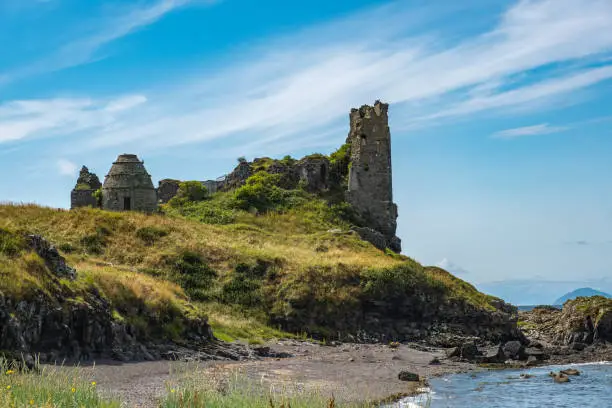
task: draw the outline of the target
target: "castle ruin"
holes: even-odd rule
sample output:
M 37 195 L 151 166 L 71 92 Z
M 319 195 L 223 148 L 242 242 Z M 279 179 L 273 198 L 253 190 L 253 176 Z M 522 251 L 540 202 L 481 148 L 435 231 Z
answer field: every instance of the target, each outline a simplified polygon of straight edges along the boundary
M 401 251 L 401 243 L 396 234 L 397 225 L 396 221 L 398 214 L 396 205 L 393 201 L 391 154 L 391 142 L 390 129 L 388 125 L 388 105 L 376 100 L 374 106 L 365 105 L 357 109 L 352 109 L 350 113 L 350 129 L 347 141 L 350 145 L 350 165 L 348 183 L 347 200 L 354 208 L 362 219 L 363 224 L 368 228 L 381 234 L 386 242 L 376 246 L 385 246 L 397 252 Z M 375 235 L 372 231 L 356 229 L 360 234 Z
M 365 105 L 350 111 L 350 128 L 346 143 L 348 157 L 343 159 L 338 171 L 338 163 L 331 164 L 327 156 L 316 154 L 288 162 L 266 158 L 256 159 L 251 163 L 242 157 L 232 173 L 214 180 L 201 181 L 210 193 L 235 189 L 243 185 L 249 176 L 262 169 L 273 174 L 281 174 L 281 188 L 291 189 L 301 187 L 312 193 L 319 193 L 335 188 L 345 190 L 345 198 L 355 211 L 358 225 L 352 228 L 363 239 L 382 249 L 388 248 L 399 253 L 401 249 L 401 241 L 396 235 L 397 205 L 393 203 L 390 130 L 388 124 L 388 105 L 377 100 L 373 106 Z M 166 203 L 178 193 L 180 180 L 162 179 L 156 190 L 142 162 L 133 154 L 121 154 L 113 164 L 102 186 L 94 174 L 83 166 L 77 185 L 71 194 L 71 208 L 87 206 L 98 207 L 106 210 L 121 211 L 131 210 L 149 212 L 156 211 L 159 203 Z

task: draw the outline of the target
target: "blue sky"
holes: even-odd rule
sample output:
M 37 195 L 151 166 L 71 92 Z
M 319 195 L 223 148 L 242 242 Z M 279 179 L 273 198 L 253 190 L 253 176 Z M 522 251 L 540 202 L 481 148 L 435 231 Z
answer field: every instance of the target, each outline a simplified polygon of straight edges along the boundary
M 118 153 L 138 153 L 156 182 L 160 178 L 210 179 L 231 171 L 237 157 L 282 156 L 332 151 L 347 138 L 349 109 L 379 99 L 390 103 L 390 123 L 393 140 L 394 192 L 399 208 L 399 232 L 405 253 L 427 264 L 440 264 L 480 287 L 518 303 L 547 302 L 576 287 L 589 285 L 612 292 L 612 4 L 609 0 L 423 1 L 312 0 L 308 2 L 229 0 L 142 0 L 138 1 L 0 0 L 0 201 L 31 202 L 65 208 L 79 168 L 85 163 L 102 178 Z

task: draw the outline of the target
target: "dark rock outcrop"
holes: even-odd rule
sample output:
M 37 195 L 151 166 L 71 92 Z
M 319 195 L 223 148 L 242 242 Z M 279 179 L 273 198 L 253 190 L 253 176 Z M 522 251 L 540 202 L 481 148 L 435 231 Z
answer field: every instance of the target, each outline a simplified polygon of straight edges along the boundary
M 66 278 L 73 280 L 76 278 L 76 270 L 67 265 L 65 259 L 59 253 L 57 249 L 40 235 L 28 235 L 27 238 L 29 245 L 44 261 L 49 270 L 59 277 Z
M 228 174 L 222 187 L 223 190 L 229 190 L 237 188 L 245 184 L 246 180 L 253 174 L 252 172 L 251 165 L 245 160 L 243 161 L 241 160 L 234 170 L 229 174 Z
M 544 341 L 556 345 L 567 346 L 575 350 L 582 350 L 590 345 L 608 341 L 612 341 L 612 299 L 599 296 L 587 298 L 578 298 L 566 302 L 562 310 L 550 307 L 538 307 L 528 312 L 521 312 L 521 319 L 525 322 L 524 329 L 527 335 L 531 338 Z
M 45 284 L 23 296 L 0 292 L 0 357 L 18 361 L 31 361 L 33 355 L 39 355 L 41 362 L 58 362 L 64 359 L 75 360 L 88 360 L 101 357 L 110 357 L 125 361 L 136 360 L 149 360 L 161 357 L 161 352 L 175 347 L 158 333 L 162 333 L 166 321 L 145 307 L 139 314 L 147 323 L 149 332 L 145 333 L 139 328 L 130 324 L 128 320 L 114 317 L 114 307 L 106 297 L 101 294 L 94 285 L 87 289 L 73 288 L 61 283 L 61 278 L 75 280 L 76 270 L 70 267 L 52 244 L 39 235 L 26 235 L 26 242 L 33 253 L 37 254 L 44 263 L 44 270 L 39 271 Z M 182 330 L 179 334 L 185 343 L 200 347 L 211 342 L 213 338 L 210 327 L 204 318 L 174 316 L 180 320 Z

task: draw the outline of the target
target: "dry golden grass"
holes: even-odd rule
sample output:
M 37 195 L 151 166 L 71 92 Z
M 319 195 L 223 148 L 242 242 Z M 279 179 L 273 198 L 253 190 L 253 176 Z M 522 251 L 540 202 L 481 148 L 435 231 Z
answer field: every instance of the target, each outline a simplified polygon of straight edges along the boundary
M 104 229 L 110 231 L 103 255 L 89 254 L 86 259 L 96 259 L 100 261 L 133 268 L 157 266 L 164 254 L 175 253 L 182 250 L 192 250 L 203 254 L 211 267 L 219 271 L 231 270 L 233 264 L 258 258 L 283 260 L 285 270 L 290 272 L 314 265 L 324 266 L 346 265 L 358 268 L 377 266 L 384 267 L 398 265 L 402 261 L 389 256 L 351 235 L 334 235 L 325 231 L 303 232 L 297 214 L 272 214 L 260 217 L 243 215 L 244 228 L 237 228 L 242 224 L 218 225 L 207 225 L 179 218 L 135 213 L 114 213 L 90 209 L 82 209 L 70 211 L 58 210 L 30 205 L 1 205 L 0 210 L 0 228 L 7 228 L 41 234 L 61 248 L 67 244 L 77 249 L 81 246 L 80 241 L 83 237 L 95 235 L 97 230 Z M 136 230 L 148 226 L 156 226 L 167 231 L 168 235 L 159 239 L 152 247 L 135 237 Z M 74 255 L 67 255 L 73 260 L 80 257 L 76 250 Z M 326 247 L 326 251 L 317 251 L 322 245 Z
M 99 288 L 113 303 L 119 317 L 136 318 L 129 310 L 145 306 L 149 310 L 164 314 L 200 317 L 206 313 L 216 334 L 225 339 L 245 338 L 254 342 L 285 334 L 268 326 L 269 321 L 291 315 L 296 319 L 292 330 L 301 331 L 313 326 L 308 321 L 314 316 L 324 322 L 340 321 L 360 304 L 366 280 L 379 288 L 376 296 L 384 298 L 386 290 L 413 285 L 445 285 L 453 296 L 462 298 L 480 307 L 491 308 L 488 296 L 481 294 L 473 287 L 442 270 L 427 268 L 404 256 L 387 254 L 362 241 L 355 234 L 330 232 L 335 226 L 347 231 L 347 225 L 331 223 L 321 212 L 321 202 L 316 201 L 303 207 L 256 216 L 244 211 L 236 212 L 234 224 L 212 225 L 177 216 L 144 214 L 133 212 L 116 213 L 86 208 L 68 211 L 29 205 L 0 205 L 0 229 L 40 234 L 57 246 L 79 273 L 77 283 L 64 283 L 84 290 L 93 286 Z M 0 290 L 12 292 L 19 297 L 32 288 L 48 290 L 50 280 L 38 258 L 26 252 L 10 258 L 0 250 L 0 273 L 7 284 L 0 283 Z M 268 266 L 260 277 L 254 268 L 262 262 Z M 242 297 L 245 291 L 252 291 L 252 297 Z M 238 272 L 242 265 L 247 265 L 245 272 Z

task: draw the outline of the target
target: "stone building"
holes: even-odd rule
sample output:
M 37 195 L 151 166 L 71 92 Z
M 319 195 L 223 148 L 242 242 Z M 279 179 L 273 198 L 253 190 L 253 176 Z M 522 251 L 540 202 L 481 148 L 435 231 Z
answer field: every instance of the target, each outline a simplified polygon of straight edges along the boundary
M 142 161 L 141 162 L 135 154 L 121 154 L 113 164 L 106 178 L 102 187 L 102 208 L 106 210 L 119 211 L 125 211 L 132 210 L 146 212 L 153 212 L 157 210 L 157 193 L 152 182 L 151 177 L 147 172 Z
M 99 203 L 94 195 L 95 191 L 101 188 L 102 184 L 96 174 L 90 172 L 86 166 L 83 166 L 81 170 L 75 187 L 71 192 L 71 209 L 82 207 L 98 207 Z
M 357 232 L 369 241 L 377 241 L 379 246 L 383 246 L 381 242 L 386 242 L 385 246 L 397 252 L 401 252 L 401 241 L 396 235 L 397 206 L 393 202 L 392 183 L 391 148 L 391 138 L 388 123 L 388 105 L 376 100 L 374 106 L 365 105 L 357 109 L 352 109 L 350 113 L 350 129 L 347 141 L 350 145 L 350 165 L 348 187 L 346 194 L 347 201 L 351 204 L 361 217 L 364 228 L 356 228 Z

